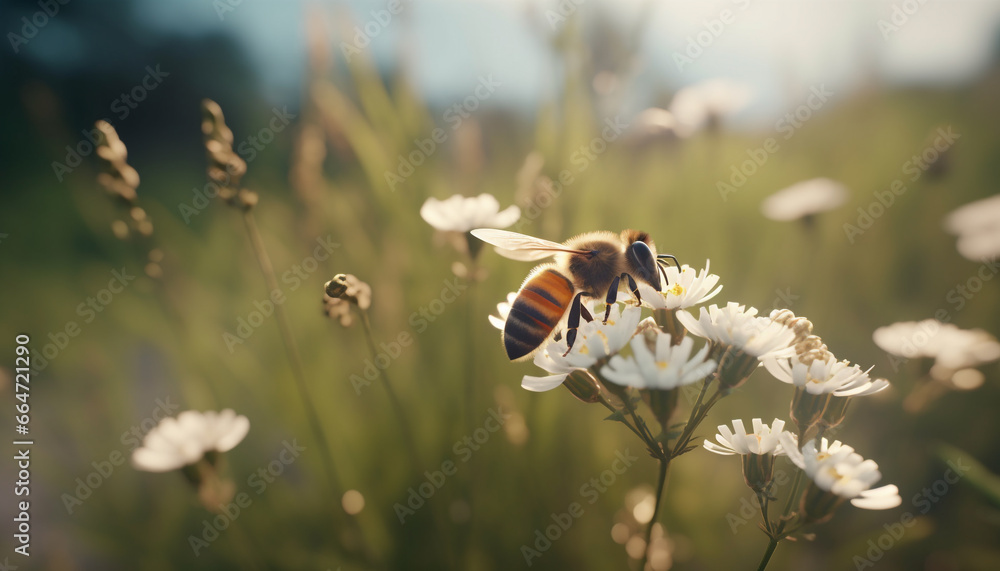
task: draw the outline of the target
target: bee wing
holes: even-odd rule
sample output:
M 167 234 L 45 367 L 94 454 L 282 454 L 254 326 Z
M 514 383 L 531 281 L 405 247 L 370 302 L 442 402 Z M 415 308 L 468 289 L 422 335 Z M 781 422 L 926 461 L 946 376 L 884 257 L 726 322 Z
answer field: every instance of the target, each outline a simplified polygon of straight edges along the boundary
M 533 261 L 540 260 L 560 252 L 587 254 L 587 251 L 571 249 L 561 244 L 543 239 L 504 230 L 485 228 L 471 230 L 471 234 L 482 240 L 496 247 L 497 253 L 507 258 L 522 261 Z
M 506 258 L 519 261 L 538 261 L 554 255 L 557 252 L 538 250 L 514 250 L 495 247 L 495 251 L 500 255 Z

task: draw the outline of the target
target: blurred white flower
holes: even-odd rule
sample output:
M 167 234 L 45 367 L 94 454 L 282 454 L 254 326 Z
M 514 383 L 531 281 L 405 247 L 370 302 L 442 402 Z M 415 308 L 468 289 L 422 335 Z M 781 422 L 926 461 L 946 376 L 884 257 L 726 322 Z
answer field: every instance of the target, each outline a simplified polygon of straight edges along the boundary
M 181 468 L 198 462 L 209 451 L 225 452 L 236 446 L 246 435 L 250 426 L 248 419 L 230 409 L 219 412 L 212 411 L 202 412 L 190 410 L 182 412 L 176 417 L 165 418 L 145 435 L 142 446 L 134 451 L 131 460 L 135 469 L 153 472 L 163 472 Z
M 644 146 L 658 141 L 673 142 L 685 137 L 690 133 L 690 129 L 680 124 L 674 114 L 667 110 L 655 107 L 651 107 L 644 110 L 634 117 L 626 135 L 626 142 L 636 146 Z
M 979 261 L 1000 255 L 1000 194 L 970 203 L 955 210 L 946 216 L 944 223 L 945 229 L 958 237 L 957 248 L 960 254 L 970 260 Z
M 668 390 L 700 381 L 714 371 L 716 364 L 714 360 L 706 359 L 709 348 L 707 344 L 695 355 L 691 355 L 694 343 L 690 337 L 685 337 L 678 346 L 672 345 L 670 334 L 655 330 L 655 350 L 650 350 L 643 335 L 635 335 L 631 341 L 632 355 L 624 358 L 620 355 L 613 356 L 601 372 L 604 377 L 615 384 L 643 389 Z
M 638 284 L 643 303 L 654 309 L 683 309 L 700 304 L 716 296 L 722 289 L 722 285 L 716 286 L 719 280 L 719 276 L 709 273 L 710 265 L 710 260 L 706 260 L 705 268 L 699 272 L 685 264 L 680 269 L 675 266 L 664 267 L 668 285 L 666 291 L 660 292 L 656 291 L 653 287 L 643 283 Z
M 757 309 L 747 307 L 730 301 L 724 309 L 713 304 L 707 308 L 699 308 L 699 315 L 697 319 L 685 310 L 678 311 L 675 316 L 690 333 L 717 343 L 733 347 L 749 355 L 760 357 L 773 353 L 782 354 L 795 350 L 788 345 L 795 339 L 795 332 L 782 324 L 765 317 L 757 317 Z
M 837 396 L 862 396 L 876 393 L 888 387 L 889 382 L 884 379 L 871 380 L 866 370 L 862 370 L 860 366 L 851 364 L 845 360 L 838 361 L 833 355 L 827 352 L 826 359 L 810 359 L 804 362 L 798 356 L 788 357 L 768 357 L 762 360 L 765 367 L 774 377 L 781 381 L 803 389 L 809 393 L 815 395 L 832 393 Z
M 502 211 L 496 198 L 484 192 L 477 197 L 466 197 L 455 195 L 442 201 L 432 197 L 427 199 L 421 208 L 420 215 L 431 226 L 441 231 L 464 232 L 477 228 L 505 228 L 514 224 L 520 218 L 520 209 L 515 205 L 510 206 Z
M 497 304 L 497 316 L 491 315 L 488 316 L 488 320 L 496 329 L 503 330 L 511 308 L 517 295 L 517 292 L 509 292 L 506 297 L 506 301 Z
M 919 322 L 900 322 L 877 329 L 873 334 L 874 343 L 890 354 L 910 359 L 926 357 L 936 359 L 932 372 L 937 379 L 948 380 L 957 371 L 974 367 L 1000 359 L 1000 342 L 989 333 L 980 329 L 966 330 L 949 323 L 943 323 L 933 319 L 929 319 Z
M 783 433 L 784 421 L 776 418 L 769 427 L 758 418 L 752 418 L 753 432 L 748 434 L 741 419 L 733 420 L 733 430 L 731 431 L 727 425 L 718 425 L 717 444 L 705 439 L 703 444 L 704 448 L 712 452 L 723 455 L 730 455 L 737 454 L 741 455 L 752 454 L 762 455 L 766 454 L 775 455 L 783 455 L 785 452 L 778 438 Z
M 750 102 L 753 93 L 751 88 L 745 84 L 726 79 L 710 79 L 682 88 L 674 96 L 668 110 L 677 121 L 677 130 L 687 136 L 707 125 L 719 120 L 723 116 L 742 110 Z
M 778 221 L 788 221 L 802 218 L 839 207 L 846 201 L 848 194 L 846 187 L 840 183 L 827 178 L 816 178 L 797 183 L 771 195 L 764 200 L 761 205 L 761 210 L 764 216 L 770 219 Z
M 521 388 L 535 392 L 547 391 L 558 387 L 574 369 L 588 369 L 600 360 L 616 353 L 624 347 L 636 332 L 641 318 L 641 307 L 629 306 L 622 311 L 619 304 L 613 304 L 611 308 L 611 314 L 606 324 L 599 318 L 589 322 L 582 323 L 577 330 L 577 336 L 571 351 L 567 354 L 567 341 L 564 335 L 559 341 L 551 342 L 533 358 L 535 364 L 552 375 L 543 377 L 523 376 Z
M 829 443 L 826 438 L 822 438 L 818 449 L 816 439 L 810 440 L 801 449 L 797 447 L 793 436 L 786 432 L 780 436 L 781 443 L 791 461 L 808 475 L 818 488 L 845 499 L 849 499 L 855 507 L 874 510 L 889 509 L 900 505 L 902 501 L 895 485 L 888 485 L 873 489 L 870 487 L 882 477 L 874 461 L 865 459 L 855 452 L 853 448 L 836 441 Z

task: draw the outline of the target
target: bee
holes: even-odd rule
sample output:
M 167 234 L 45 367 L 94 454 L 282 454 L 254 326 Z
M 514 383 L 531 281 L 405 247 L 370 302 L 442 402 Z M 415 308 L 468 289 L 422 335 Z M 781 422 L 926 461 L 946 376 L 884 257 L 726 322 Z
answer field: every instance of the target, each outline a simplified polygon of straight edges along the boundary
M 509 231 L 483 228 L 472 230 L 472 235 L 498 248 L 497 252 L 507 258 L 524 261 L 536 261 L 555 255 L 555 262 L 539 265 L 531 271 L 516 295 L 502 333 L 503 342 L 508 358 L 513 361 L 526 359 L 547 341 L 569 310 L 566 326 L 567 354 L 574 344 L 581 317 L 590 321 L 594 319 L 582 302 L 583 297 L 606 300 L 605 322 L 609 319 L 612 304 L 616 303 L 619 287 L 625 284 L 637 301 L 641 301 L 637 282 L 646 283 L 659 292 L 667 279 L 663 266 L 668 258 L 677 264 L 676 257 L 666 254 L 658 255 L 649 233 L 627 229 L 618 234 L 606 231 L 588 232 L 572 238 L 562 244 Z

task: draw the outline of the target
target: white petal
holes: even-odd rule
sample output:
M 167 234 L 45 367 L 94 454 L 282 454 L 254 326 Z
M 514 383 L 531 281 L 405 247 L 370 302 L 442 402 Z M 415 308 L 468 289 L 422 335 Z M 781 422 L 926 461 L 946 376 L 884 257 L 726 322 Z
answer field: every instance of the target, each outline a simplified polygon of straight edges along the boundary
M 545 392 L 556 388 L 561 385 L 569 374 L 558 374 L 544 377 L 523 376 L 521 386 L 525 389 L 534 392 Z
M 902 500 L 898 493 L 898 488 L 894 485 L 888 485 L 878 488 L 872 489 L 861 492 L 860 496 L 851 500 L 852 505 L 863 509 L 876 510 L 890 509 L 901 505 Z

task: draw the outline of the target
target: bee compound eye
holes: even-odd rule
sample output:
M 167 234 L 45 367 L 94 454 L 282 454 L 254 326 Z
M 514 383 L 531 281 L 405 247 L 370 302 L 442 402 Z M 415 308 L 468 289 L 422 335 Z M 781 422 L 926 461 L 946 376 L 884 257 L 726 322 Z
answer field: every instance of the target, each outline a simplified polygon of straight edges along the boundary
M 629 249 L 630 254 L 641 268 L 651 266 L 654 262 L 652 252 L 648 245 L 640 240 L 632 243 Z

